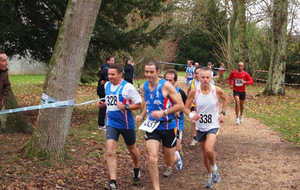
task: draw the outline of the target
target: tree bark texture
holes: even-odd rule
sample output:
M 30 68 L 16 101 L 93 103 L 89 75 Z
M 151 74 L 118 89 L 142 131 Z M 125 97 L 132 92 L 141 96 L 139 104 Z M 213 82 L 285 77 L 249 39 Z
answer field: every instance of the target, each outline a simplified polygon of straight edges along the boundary
M 24 112 L 15 112 L 17 113 L 13 113 L 2 115 L 1 114 L 2 125 L 4 126 L 1 126 L 7 130 L 7 132 L 17 132 L 15 133 L 21 132 L 27 134 L 31 134 L 33 133 L 33 129 L 31 125 L 28 122 L 26 118 L 23 113 Z M 14 95 L 13 91 L 12 90 L 9 94 L 9 95 L 5 101 L 4 106 L 5 110 L 19 108 L 18 102 L 17 101 Z
M 245 0 L 238 0 L 238 19 L 239 23 L 238 28 L 238 33 L 239 51 L 239 63 L 240 61 L 244 62 L 246 70 L 251 74 L 251 72 L 249 69 L 249 64 L 248 51 L 248 47 L 246 37 L 246 13 Z
M 60 101 L 70 100 L 74 100 L 75 98 L 79 83 L 81 73 L 84 63 L 88 47 L 90 41 L 97 16 L 100 8 L 101 0 L 69 0 L 69 1 L 62 25 L 58 37 L 53 54 L 50 61 L 50 68 L 46 76 L 46 79 L 44 85 L 44 93 L 47 95 Z M 64 148 L 68 134 L 73 108 L 69 107 L 70 108 L 58 108 L 44 109 L 39 111 L 36 129 L 27 148 L 27 155 L 32 156 L 36 155 L 39 157 L 60 160 L 65 158 L 65 152 Z
M 238 12 L 237 0 L 232 0 L 233 9 L 232 12 L 228 25 L 228 45 L 227 49 L 228 53 L 228 60 L 227 69 L 228 67 L 229 71 L 233 71 L 235 67 L 234 64 L 235 63 L 234 56 L 234 49 L 233 45 L 234 37 L 234 30 L 237 18 Z
M 287 49 L 287 27 L 288 5 L 288 0 L 275 0 L 273 8 L 272 29 L 271 55 L 271 58 L 268 76 L 267 85 L 263 93 L 269 95 L 274 95 L 278 94 L 285 95 L 285 73 L 286 69 Z

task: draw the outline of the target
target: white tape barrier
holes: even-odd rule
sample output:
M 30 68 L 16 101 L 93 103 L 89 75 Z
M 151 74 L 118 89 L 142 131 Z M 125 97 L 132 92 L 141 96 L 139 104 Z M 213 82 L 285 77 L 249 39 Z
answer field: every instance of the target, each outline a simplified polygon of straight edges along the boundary
M 32 106 L 20 108 L 5 110 L 0 111 L 0 115 L 10 113 L 21 112 L 26 111 L 39 109 L 54 108 L 64 108 L 74 106 L 80 106 L 97 102 L 100 100 L 104 100 L 105 98 L 98 99 L 84 102 L 83 103 L 75 104 L 75 100 L 73 100 L 59 101 L 43 93 L 42 98 L 41 105 Z

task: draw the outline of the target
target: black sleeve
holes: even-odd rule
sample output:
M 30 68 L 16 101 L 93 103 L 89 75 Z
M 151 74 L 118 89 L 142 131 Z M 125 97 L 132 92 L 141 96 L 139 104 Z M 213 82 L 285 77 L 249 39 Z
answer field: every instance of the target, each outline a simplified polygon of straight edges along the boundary
M 184 105 L 186 101 L 187 100 L 187 96 L 185 92 L 181 89 L 179 89 L 179 91 L 181 95 Z
M 213 76 L 218 76 L 217 72 L 213 69 Z

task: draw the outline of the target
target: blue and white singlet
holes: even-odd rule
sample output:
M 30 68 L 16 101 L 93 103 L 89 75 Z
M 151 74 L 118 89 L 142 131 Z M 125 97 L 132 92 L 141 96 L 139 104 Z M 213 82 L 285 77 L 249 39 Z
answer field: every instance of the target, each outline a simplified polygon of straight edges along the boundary
M 135 124 L 133 116 L 131 110 L 120 110 L 116 105 L 117 102 L 121 102 L 125 105 L 126 104 L 130 104 L 132 100 L 128 100 L 123 97 L 122 94 L 124 87 L 128 82 L 124 80 L 123 80 L 121 84 L 119 85 L 115 91 L 111 91 L 111 86 L 112 86 L 111 82 L 108 82 L 105 88 L 105 98 L 107 109 L 106 113 L 107 111 L 106 125 L 114 127 L 120 129 L 131 129 L 135 128 Z
M 162 110 L 163 110 L 171 108 L 174 104 L 174 103 L 171 99 L 163 97 L 162 88 L 163 86 L 166 81 L 165 79 L 161 79 L 158 83 L 153 91 L 149 91 L 149 83 L 150 82 L 146 81 L 143 86 L 144 90 L 144 95 L 146 104 L 147 114 L 151 120 L 157 120 L 161 121 L 159 125 L 156 129 L 159 130 L 166 130 L 173 129 L 176 127 L 176 123 L 175 114 L 172 114 L 166 115 L 159 119 L 156 119 L 148 115 L 153 111 Z

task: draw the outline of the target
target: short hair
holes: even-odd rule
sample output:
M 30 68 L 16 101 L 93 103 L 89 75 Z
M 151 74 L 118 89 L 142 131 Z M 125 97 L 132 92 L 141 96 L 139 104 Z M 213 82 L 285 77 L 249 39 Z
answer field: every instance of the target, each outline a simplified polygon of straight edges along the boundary
M 120 65 L 116 64 L 111 64 L 110 66 L 109 64 L 109 69 L 116 69 L 118 74 L 121 73 L 123 73 L 123 69 Z
M 125 65 L 129 63 L 128 62 L 131 60 L 127 59 L 125 61 Z
M 202 71 L 210 71 L 212 70 L 207 67 L 204 67 L 200 69 L 200 73 Z
M 212 64 L 213 63 L 209 62 L 208 61 L 207 66 L 212 66 Z
M 0 49 L 0 54 L 5 54 L 5 52 L 4 51 Z
M 153 60 L 148 61 L 145 65 L 146 66 L 147 65 L 148 66 L 155 65 L 156 70 L 157 72 L 160 68 L 159 69 L 159 64 L 155 61 Z
M 194 71 L 196 71 L 198 69 L 202 69 L 204 67 L 200 66 L 197 66 Z
M 110 59 L 114 57 L 110 55 L 106 57 L 106 62 L 110 60 Z
M 170 69 L 166 70 L 166 71 L 164 75 L 164 79 L 166 76 L 166 74 L 174 74 L 174 81 L 177 81 L 178 76 L 177 75 L 177 71 L 174 69 Z

